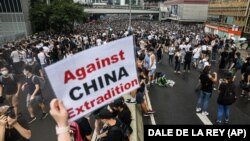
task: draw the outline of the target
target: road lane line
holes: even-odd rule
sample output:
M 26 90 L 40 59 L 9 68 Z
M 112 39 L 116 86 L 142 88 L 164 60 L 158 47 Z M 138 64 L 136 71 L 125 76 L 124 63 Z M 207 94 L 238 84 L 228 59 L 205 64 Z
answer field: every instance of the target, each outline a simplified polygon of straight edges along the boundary
M 200 119 L 203 123 L 205 125 L 213 125 L 213 124 L 209 119 L 207 116 L 203 115 L 200 113 L 196 113 L 196 114 Z
M 146 87 L 145 90 L 146 97 L 148 104 L 148 108 L 152 110 L 152 107 L 148 93 L 148 89 Z M 150 117 L 152 125 L 156 125 L 154 114 L 150 114 Z

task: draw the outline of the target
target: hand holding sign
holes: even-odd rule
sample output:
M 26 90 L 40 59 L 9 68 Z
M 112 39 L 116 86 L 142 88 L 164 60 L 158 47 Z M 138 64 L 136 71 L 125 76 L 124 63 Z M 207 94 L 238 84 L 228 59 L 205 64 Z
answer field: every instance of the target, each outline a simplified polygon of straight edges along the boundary
M 50 113 L 52 117 L 53 117 L 56 122 L 57 123 L 58 127 L 66 127 L 68 124 L 68 114 L 62 102 L 62 101 L 55 99 L 53 99 L 50 104 L 50 109 L 51 107 Z

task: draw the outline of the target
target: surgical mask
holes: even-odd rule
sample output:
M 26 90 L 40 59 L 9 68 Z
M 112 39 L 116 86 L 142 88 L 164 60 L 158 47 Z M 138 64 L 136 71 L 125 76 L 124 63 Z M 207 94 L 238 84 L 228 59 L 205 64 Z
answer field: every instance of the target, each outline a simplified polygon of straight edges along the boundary
M 23 71 L 23 73 L 26 77 L 28 73 L 27 71 Z
M 33 63 L 32 59 L 27 59 L 27 63 L 28 65 L 32 65 Z
M 3 72 L 2 70 L 2 75 L 5 76 L 9 75 L 8 74 L 8 70 L 4 70 Z

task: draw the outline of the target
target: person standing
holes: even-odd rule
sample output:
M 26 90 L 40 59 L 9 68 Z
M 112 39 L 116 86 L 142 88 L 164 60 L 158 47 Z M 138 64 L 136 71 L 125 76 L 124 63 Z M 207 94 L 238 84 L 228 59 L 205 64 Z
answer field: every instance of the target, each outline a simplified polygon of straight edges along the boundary
M 222 119 L 224 114 L 225 120 L 225 124 L 228 124 L 229 122 L 230 106 L 235 102 L 236 98 L 235 87 L 233 83 L 233 77 L 234 77 L 232 73 L 228 73 L 227 75 L 226 73 L 226 79 L 220 84 L 219 89 L 219 95 L 217 99 L 218 106 L 217 119 L 217 124 L 222 124 Z
M 19 114 L 18 113 L 18 99 L 20 92 L 21 84 L 16 76 L 16 75 L 9 73 L 8 69 L 6 67 L 2 67 L 1 70 L 2 76 L 0 76 L 0 97 L 3 97 L 3 93 L 5 94 L 6 98 L 8 101 L 10 106 L 13 106 L 14 108 L 15 115 Z
M 213 88 L 213 83 L 217 82 L 217 73 L 215 72 L 212 74 L 210 74 L 210 67 L 208 64 L 204 69 L 199 78 L 201 85 L 201 89 L 197 104 L 196 111 L 197 112 L 202 112 L 202 115 L 209 115 L 209 113 L 207 111 L 208 106 L 209 102 L 210 99 L 212 94 Z
M 175 67 L 174 72 L 176 73 L 180 73 L 178 74 L 182 73 L 180 72 L 181 58 L 181 54 L 180 49 L 177 49 L 177 52 L 175 54 Z
M 23 91 L 27 85 L 28 86 L 27 103 L 26 107 L 27 106 L 30 117 L 29 124 L 33 123 L 36 119 L 35 115 L 34 114 L 33 108 L 31 102 L 32 104 L 34 100 L 39 103 L 39 107 L 41 108 L 42 112 L 42 114 L 41 119 L 45 119 L 47 116 L 48 115 L 45 110 L 45 106 L 44 101 L 41 90 L 39 81 L 40 81 L 38 77 L 33 74 L 32 73 L 32 67 L 30 66 L 25 66 L 24 70 L 23 72 L 26 77 L 26 82 L 23 84 L 22 89 Z
M 169 57 L 169 64 L 172 65 L 173 65 L 173 57 L 175 52 L 175 48 L 173 44 L 169 47 L 168 51 Z
M 13 68 L 16 74 L 20 74 L 21 72 L 20 67 L 21 69 L 21 60 L 20 59 L 18 50 L 14 47 L 13 46 L 12 51 L 10 57 L 12 58 Z
M 149 50 L 149 63 L 150 61 L 149 66 L 149 83 L 153 84 L 154 83 L 154 79 L 156 68 L 156 59 L 154 54 L 154 50 L 155 49 L 151 48 Z
M 192 52 L 192 48 L 189 48 L 189 51 L 187 51 L 185 56 L 184 59 L 184 72 L 185 72 L 187 68 L 189 73 L 190 71 L 190 67 L 193 53 Z

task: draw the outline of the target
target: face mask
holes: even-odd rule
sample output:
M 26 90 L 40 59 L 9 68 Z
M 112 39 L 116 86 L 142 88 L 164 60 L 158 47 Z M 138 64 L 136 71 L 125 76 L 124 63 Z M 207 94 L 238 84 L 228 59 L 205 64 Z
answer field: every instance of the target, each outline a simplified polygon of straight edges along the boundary
M 8 74 L 8 70 L 4 70 L 3 72 L 2 70 L 2 75 L 5 76 L 9 75 Z
M 32 59 L 27 59 L 27 63 L 28 65 L 32 65 L 33 64 Z
M 28 73 L 27 71 L 23 71 L 23 73 L 26 77 Z

